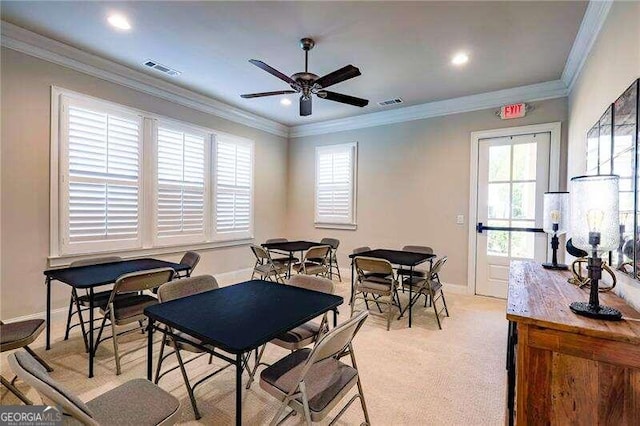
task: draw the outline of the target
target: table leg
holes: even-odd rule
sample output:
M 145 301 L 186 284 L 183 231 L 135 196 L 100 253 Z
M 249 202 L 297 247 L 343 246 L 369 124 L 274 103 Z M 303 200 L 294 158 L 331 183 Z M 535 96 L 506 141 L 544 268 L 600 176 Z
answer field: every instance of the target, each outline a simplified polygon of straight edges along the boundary
M 47 286 L 46 293 L 47 291 L 46 298 L 46 350 L 50 350 L 50 326 L 51 320 L 50 322 L 51 312 L 51 278 L 47 277 L 46 280 L 46 288 Z
M 288 270 L 288 274 L 287 278 L 291 279 L 292 262 L 293 264 L 292 260 L 294 252 L 291 252 L 290 250 L 289 255 Z
M 329 265 L 329 279 L 333 280 L 333 271 L 332 267 L 333 263 L 332 262 L 333 254 L 333 250 L 331 247 L 329 250 L 329 260 L 330 258 Z
M 351 305 L 353 304 L 354 294 L 354 272 L 355 274 L 354 265 L 354 260 L 355 259 L 351 258 L 351 292 L 349 305 Z
M 89 378 L 92 378 L 94 375 L 93 369 L 94 369 L 94 315 L 94 290 L 92 286 L 89 290 Z
M 236 359 L 235 368 L 236 366 L 236 425 L 242 425 L 242 354 L 237 354 Z
M 152 380 L 153 360 L 153 340 L 154 324 L 154 320 L 148 317 L 148 324 L 147 329 L 148 333 L 147 340 L 147 378 L 150 382 Z
M 338 312 L 337 308 L 334 308 L 333 313 L 333 323 L 334 329 L 337 325 L 337 318 Z
M 413 271 L 414 267 L 412 266 L 411 265 L 410 270 L 409 279 L 410 277 L 409 284 L 409 328 L 413 327 L 412 326 L 412 297 L 413 277 Z

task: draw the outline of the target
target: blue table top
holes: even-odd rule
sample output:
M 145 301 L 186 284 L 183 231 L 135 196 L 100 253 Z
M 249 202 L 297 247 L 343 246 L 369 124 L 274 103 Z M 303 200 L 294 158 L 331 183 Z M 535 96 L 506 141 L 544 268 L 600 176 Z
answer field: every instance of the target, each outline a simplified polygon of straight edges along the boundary
M 262 280 L 252 280 L 145 308 L 145 315 L 154 320 L 190 335 L 232 354 L 244 353 L 260 346 L 280 335 L 341 305 L 344 301 L 342 297 Z
M 114 283 L 118 277 L 124 274 L 146 270 L 161 268 L 171 268 L 178 272 L 185 271 L 191 268 L 187 265 L 148 258 L 146 259 L 135 259 L 109 263 L 76 267 L 71 267 L 45 270 L 44 273 L 48 278 L 62 282 L 77 288 L 87 288 L 110 284 Z

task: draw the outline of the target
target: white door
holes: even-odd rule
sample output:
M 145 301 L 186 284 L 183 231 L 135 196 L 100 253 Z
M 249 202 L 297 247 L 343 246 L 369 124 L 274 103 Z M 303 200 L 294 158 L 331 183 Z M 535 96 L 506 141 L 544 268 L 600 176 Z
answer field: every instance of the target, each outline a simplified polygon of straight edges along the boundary
M 549 132 L 479 140 L 478 152 L 477 203 L 477 224 L 481 223 L 485 226 L 511 228 L 542 228 L 543 196 L 549 187 L 550 140 L 551 136 Z M 512 259 L 533 259 L 543 263 L 546 259 L 547 239 L 546 234 L 537 232 L 485 230 L 477 234 L 476 243 L 476 294 L 506 298 L 508 284 L 509 264 Z

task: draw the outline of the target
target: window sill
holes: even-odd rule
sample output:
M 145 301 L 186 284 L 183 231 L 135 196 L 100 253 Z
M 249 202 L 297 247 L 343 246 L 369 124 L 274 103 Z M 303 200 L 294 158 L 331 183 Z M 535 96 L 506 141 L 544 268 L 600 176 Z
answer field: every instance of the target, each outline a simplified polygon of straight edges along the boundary
M 354 224 L 342 223 L 315 223 L 315 228 L 329 229 L 346 230 L 356 230 L 357 228 L 357 224 L 353 223 Z
M 248 245 L 254 242 L 254 238 L 243 238 L 243 239 L 209 242 L 166 246 L 136 249 L 119 250 L 99 252 L 87 254 L 75 254 L 52 256 L 48 257 L 48 267 L 60 267 L 67 266 L 73 261 L 111 255 L 117 255 L 125 259 L 162 255 L 183 253 L 189 250 L 195 251 L 238 246 Z

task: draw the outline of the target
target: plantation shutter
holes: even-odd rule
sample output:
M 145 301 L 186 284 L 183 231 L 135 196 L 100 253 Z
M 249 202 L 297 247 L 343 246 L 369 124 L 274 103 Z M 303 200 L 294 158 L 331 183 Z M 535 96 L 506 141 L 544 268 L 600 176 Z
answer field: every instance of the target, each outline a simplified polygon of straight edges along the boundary
M 354 194 L 355 172 L 354 174 L 356 147 L 355 143 L 322 147 L 318 147 L 316 153 L 316 223 L 321 224 L 354 224 Z
M 185 131 L 174 129 L 169 126 L 159 125 L 157 129 L 157 201 L 156 234 L 157 240 L 167 243 L 174 242 L 184 242 L 205 241 L 206 235 L 205 212 L 206 208 L 206 148 L 208 135 L 202 133 Z
M 111 111 L 100 106 L 78 102 L 66 98 L 63 103 L 64 116 L 62 139 L 63 155 L 66 159 L 66 170 L 63 169 L 63 213 L 62 246 L 64 252 L 71 253 L 93 250 L 97 251 L 123 247 L 137 247 L 140 240 L 140 223 L 139 210 L 140 200 L 141 138 L 141 117 L 125 112 Z
M 216 139 L 215 156 L 216 160 L 215 167 L 216 185 L 215 190 L 215 233 L 220 240 L 229 237 L 252 237 L 252 183 L 253 149 L 252 144 L 243 140 L 238 140 L 228 137 L 221 136 Z

